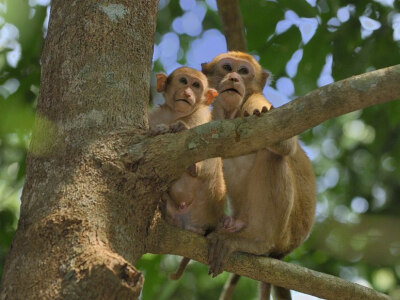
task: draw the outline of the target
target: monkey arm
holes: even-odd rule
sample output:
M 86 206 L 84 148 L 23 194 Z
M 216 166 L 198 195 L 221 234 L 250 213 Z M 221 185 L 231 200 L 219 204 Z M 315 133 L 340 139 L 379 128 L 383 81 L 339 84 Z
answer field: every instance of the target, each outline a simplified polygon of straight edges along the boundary
M 245 116 L 251 115 L 251 114 L 259 116 L 269 111 L 273 108 L 270 102 L 261 94 L 252 94 L 249 98 L 244 104 L 242 108 L 242 114 Z M 297 137 L 296 136 L 277 143 L 267 147 L 267 149 L 278 155 L 282 156 L 293 155 L 298 147 Z
M 167 124 L 169 125 L 173 120 L 173 116 L 174 118 L 173 112 L 165 105 L 161 105 L 150 110 L 148 116 L 149 123 L 149 127 L 152 128 L 159 124 Z

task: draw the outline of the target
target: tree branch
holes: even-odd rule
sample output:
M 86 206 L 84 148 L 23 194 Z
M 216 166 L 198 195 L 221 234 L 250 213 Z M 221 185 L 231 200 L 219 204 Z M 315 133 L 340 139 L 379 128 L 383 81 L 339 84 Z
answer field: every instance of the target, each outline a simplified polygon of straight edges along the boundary
M 173 174 L 180 174 L 187 167 L 193 163 L 212 157 L 219 157 L 228 158 L 251 153 L 277 142 L 299 134 L 325 121 L 343 114 L 400 98 L 400 65 L 386 68 L 359 75 L 322 87 L 296 99 L 285 105 L 273 110 L 262 117 L 254 116 L 230 120 L 214 121 L 177 134 L 170 134 L 144 139 L 140 142 L 130 146 L 125 154 L 124 160 L 131 161 L 140 161 L 144 163 L 155 159 L 164 161 L 164 167 L 159 171 L 158 176 L 174 180 Z M 144 154 L 144 148 L 148 155 L 152 154 L 151 158 Z
M 296 265 L 271 258 L 240 253 L 232 254 L 226 263 L 225 270 L 237 274 L 251 278 L 260 281 L 266 282 L 289 289 L 326 299 L 372 299 L 389 299 L 389 297 L 374 290 L 354 283 L 349 282 L 340 278 L 318 272 Z M 173 254 L 191 258 L 202 263 L 207 264 L 207 240 L 200 235 L 171 226 L 161 219 L 151 232 L 149 239 L 155 247 L 150 249 L 149 252 L 157 254 Z
M 247 52 L 246 38 L 245 38 L 243 22 L 239 4 L 237 0 L 217 0 L 218 11 L 220 16 L 222 28 L 226 39 L 228 50 L 233 51 L 240 51 Z

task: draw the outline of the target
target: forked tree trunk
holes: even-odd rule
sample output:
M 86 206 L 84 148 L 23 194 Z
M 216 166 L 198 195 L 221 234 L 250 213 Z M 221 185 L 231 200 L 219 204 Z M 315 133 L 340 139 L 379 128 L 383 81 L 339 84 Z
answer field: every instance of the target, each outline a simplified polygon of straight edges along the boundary
M 1 288 L 1 299 L 39 299 L 64 297 L 68 299 L 94 299 L 133 298 L 138 297 L 144 278 L 132 265 L 145 253 L 146 228 L 155 210 L 154 192 L 157 188 L 157 181 L 138 180 L 135 186 L 128 186 L 129 180 L 113 173 L 121 173 L 119 166 L 112 163 L 120 139 L 112 139 L 112 133 L 123 127 L 130 127 L 131 133 L 142 132 L 147 126 L 146 116 L 158 0 L 127 1 L 96 1 L 92 0 L 76 1 L 52 0 L 49 28 L 42 56 L 42 75 L 35 127 L 27 163 L 26 183 L 23 190 L 20 221 L 5 266 Z

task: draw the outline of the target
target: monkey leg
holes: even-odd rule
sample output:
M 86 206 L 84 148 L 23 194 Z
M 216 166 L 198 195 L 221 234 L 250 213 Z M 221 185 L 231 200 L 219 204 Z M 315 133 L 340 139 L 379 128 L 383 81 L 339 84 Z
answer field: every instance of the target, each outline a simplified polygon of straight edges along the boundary
M 267 148 L 267 149 L 276 154 L 281 156 L 285 156 L 292 155 L 296 152 L 297 146 L 297 137 L 292 137 L 292 138 L 279 142 L 268 147 Z
M 182 275 L 186 267 L 190 261 L 190 258 L 184 257 L 181 261 L 177 271 L 175 273 L 171 274 L 170 274 L 169 278 L 172 280 L 178 280 Z
M 271 285 L 268 283 L 263 282 L 259 282 L 259 300 L 269 300 L 270 298 L 271 289 Z
M 234 274 L 230 274 L 230 276 L 226 282 L 223 288 L 223 290 L 219 298 L 219 300 L 229 300 L 232 298 L 234 291 L 235 288 L 240 278 L 240 275 Z

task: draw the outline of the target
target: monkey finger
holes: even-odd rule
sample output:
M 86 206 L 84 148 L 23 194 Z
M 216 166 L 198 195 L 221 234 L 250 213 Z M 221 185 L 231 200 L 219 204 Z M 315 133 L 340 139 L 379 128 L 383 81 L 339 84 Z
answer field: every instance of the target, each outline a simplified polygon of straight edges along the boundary
M 213 268 L 212 277 L 214 278 L 220 274 L 221 273 L 222 265 L 222 261 L 221 259 L 217 259 L 214 264 Z
M 230 227 L 232 222 L 232 217 L 228 216 L 226 216 L 225 218 L 224 216 L 223 223 L 223 227 L 226 228 Z
M 245 118 L 246 117 L 250 116 L 250 115 L 246 110 L 244 113 Z
M 215 239 L 213 245 L 209 248 L 210 250 L 209 260 L 208 263 L 210 266 L 210 272 L 213 273 L 214 273 L 216 265 L 216 263 L 218 260 L 218 256 L 220 244 L 220 240 L 219 239 Z
M 195 177 L 197 177 L 198 173 L 197 175 L 197 168 L 196 164 L 193 164 L 187 168 L 187 172 L 188 172 L 190 176 Z
M 255 109 L 253 112 L 253 115 L 260 116 L 261 114 L 259 109 Z
M 177 122 L 176 122 L 170 126 L 170 131 L 174 133 L 179 132 L 185 130 L 189 129 L 188 128 L 184 122 L 180 121 L 179 121 Z
M 220 249 L 220 253 L 217 258 L 216 260 L 214 269 L 213 273 L 213 277 L 215 277 L 221 273 L 223 272 L 223 267 L 225 264 L 227 257 L 228 259 L 229 253 L 229 247 L 228 247 L 225 246 Z
M 217 239 L 215 239 L 215 233 L 214 235 L 210 234 L 213 235 L 210 237 L 210 235 L 207 238 L 209 239 L 208 256 L 208 263 L 210 266 L 213 260 L 215 255 L 215 251 Z
M 262 109 L 262 111 L 260 112 L 264 113 L 268 112 L 268 108 L 265 106 L 263 106 Z
M 238 230 L 235 224 L 234 224 L 230 226 L 225 228 L 227 231 L 233 233 L 237 231 Z

